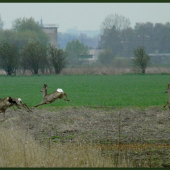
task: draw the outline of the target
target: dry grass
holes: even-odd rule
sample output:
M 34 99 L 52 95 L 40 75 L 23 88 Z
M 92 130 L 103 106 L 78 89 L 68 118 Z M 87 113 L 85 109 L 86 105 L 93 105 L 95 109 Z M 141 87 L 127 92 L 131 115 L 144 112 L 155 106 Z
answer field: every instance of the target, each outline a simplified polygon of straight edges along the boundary
M 165 148 L 169 148 L 169 145 L 162 145 L 140 144 L 124 144 L 119 145 L 115 144 L 109 145 L 103 145 L 97 144 L 93 145 L 87 144 L 79 144 L 81 143 L 73 144 L 49 143 L 49 141 L 45 144 L 40 144 L 36 141 L 25 131 L 19 129 L 15 129 L 11 128 L 11 129 L 0 128 L 0 136 L 1 134 L 0 143 L 1 147 L 0 148 L 0 154 L 1 152 L 0 161 L 0 167 L 139 167 L 137 166 L 146 167 L 151 167 L 152 163 L 151 156 L 145 155 L 145 159 L 136 160 L 132 160 L 129 155 L 133 151 L 134 153 L 147 151 L 146 153 L 152 154 L 148 150 L 158 149 Z M 115 152 L 116 153 L 114 156 L 111 154 Z
M 68 75 L 72 74 L 73 75 L 86 74 L 103 75 L 117 75 L 131 73 L 140 73 L 142 72 L 138 69 L 134 69 L 133 67 L 116 67 L 106 66 L 94 67 L 88 66 L 90 67 L 85 66 L 87 67 L 77 67 L 67 68 L 63 68 L 61 72 L 62 75 Z M 146 70 L 146 74 L 155 74 L 166 73 L 170 73 L 170 68 L 165 67 L 161 67 L 157 66 L 159 67 L 148 67 Z M 30 76 L 32 75 L 31 71 L 27 70 L 23 73 L 23 71 L 19 70 L 17 70 L 16 75 L 21 75 Z M 39 70 L 39 74 L 45 74 L 49 75 L 50 74 L 55 74 L 54 70 L 51 71 L 47 70 L 43 73 Z M 6 72 L 4 70 L 0 70 L 0 74 L 2 75 L 6 75 Z
M 117 75 L 125 73 L 131 73 L 131 69 L 129 68 L 122 68 L 106 67 L 80 67 L 78 68 L 64 68 L 61 72 L 61 74 L 65 75 L 76 74 L 88 74 L 103 75 Z
M 71 68 L 64 68 L 61 72 L 61 74 L 65 75 L 74 74 L 88 74 L 105 75 L 115 75 L 131 73 L 141 73 L 141 71 L 139 70 L 134 69 L 131 67 L 119 67 L 121 68 L 113 67 L 102 66 L 100 67 L 87 67 Z M 170 73 L 170 68 L 162 67 L 149 67 L 146 69 L 146 73 L 152 74 L 169 73 Z
M 167 73 L 169 74 L 170 72 L 170 68 L 162 67 L 149 67 L 146 69 L 146 73 L 154 74 Z
M 101 157 L 101 147 L 94 147 L 90 145 L 86 145 L 76 144 L 78 145 L 69 144 L 63 145 L 59 143 L 53 144 L 48 143 L 41 145 L 36 142 L 30 135 L 25 132 L 18 129 L 9 129 L 1 128 L 0 131 L 1 138 L 0 139 L 0 146 L 1 144 L 0 151 L 1 154 L 0 159 L 0 167 L 114 167 L 113 162 L 111 158 Z M 125 164 L 121 166 L 126 166 Z

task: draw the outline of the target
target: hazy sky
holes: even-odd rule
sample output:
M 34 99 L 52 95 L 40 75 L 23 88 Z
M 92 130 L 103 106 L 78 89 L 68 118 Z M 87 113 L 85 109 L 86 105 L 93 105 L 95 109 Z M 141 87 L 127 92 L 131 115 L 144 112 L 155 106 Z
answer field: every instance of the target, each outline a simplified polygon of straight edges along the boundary
M 59 26 L 58 32 L 64 32 L 68 29 L 77 26 L 77 30 L 100 30 L 101 23 L 102 23 L 107 15 L 116 13 L 130 19 L 132 28 L 136 22 L 142 22 L 163 23 L 170 22 L 170 3 L 0 3 L 0 13 L 1 17 L 4 22 L 4 29 L 9 29 L 12 27 L 12 23 L 15 19 L 24 17 L 28 18 L 33 17 L 36 21 L 40 21 L 41 16 L 44 24 L 58 24 Z

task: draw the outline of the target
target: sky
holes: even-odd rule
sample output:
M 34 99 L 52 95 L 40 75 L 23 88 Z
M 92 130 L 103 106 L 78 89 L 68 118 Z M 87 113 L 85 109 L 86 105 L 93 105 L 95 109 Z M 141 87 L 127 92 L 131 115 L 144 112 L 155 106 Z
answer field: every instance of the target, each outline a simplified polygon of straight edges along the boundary
M 148 22 L 157 23 L 161 23 L 165 24 L 166 22 L 170 22 L 170 3 L 0 3 L 0 12 L 1 18 L 4 23 L 4 29 L 12 29 L 12 21 L 13 21 L 19 18 L 24 18 L 22 17 L 28 18 L 33 17 L 35 21 L 41 22 L 40 21 L 42 17 L 43 24 L 56 24 L 59 26 L 58 31 L 61 32 L 65 32 L 71 28 L 75 28 L 78 30 L 92 30 L 90 31 L 100 30 L 101 25 L 107 16 L 111 14 L 118 14 L 130 19 L 132 28 L 137 22 L 144 23 Z

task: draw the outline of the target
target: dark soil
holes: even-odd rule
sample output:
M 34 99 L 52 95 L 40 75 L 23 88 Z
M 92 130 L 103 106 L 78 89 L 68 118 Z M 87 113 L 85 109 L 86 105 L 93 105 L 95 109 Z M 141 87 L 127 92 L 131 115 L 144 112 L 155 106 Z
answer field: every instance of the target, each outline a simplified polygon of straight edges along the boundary
M 52 142 L 62 142 L 63 144 L 67 142 L 78 142 L 104 144 L 132 144 L 130 143 L 139 144 L 144 144 L 148 143 L 157 144 L 161 144 L 170 145 L 170 112 L 168 109 L 164 109 L 160 107 L 154 107 L 146 109 L 140 110 L 142 109 L 126 108 L 118 109 L 110 107 L 106 108 L 100 107 L 95 108 L 83 107 L 69 107 L 61 109 L 57 109 L 54 107 L 43 107 L 41 108 L 32 108 L 33 112 L 28 112 L 23 109 L 25 108 L 15 111 L 9 108 L 6 112 L 6 119 L 0 122 L 0 126 L 7 128 L 13 127 L 21 129 L 25 129 L 26 131 L 34 136 L 34 138 L 42 143 L 46 139 Z M 156 154 L 159 161 L 159 163 L 154 166 L 160 166 L 164 164 L 169 165 L 170 152 L 169 148 L 162 149 L 157 150 Z M 141 153 L 136 155 L 133 152 L 134 159 L 142 159 L 143 155 L 147 156 L 147 150 L 146 153 Z M 151 152 L 149 151 L 148 157 Z

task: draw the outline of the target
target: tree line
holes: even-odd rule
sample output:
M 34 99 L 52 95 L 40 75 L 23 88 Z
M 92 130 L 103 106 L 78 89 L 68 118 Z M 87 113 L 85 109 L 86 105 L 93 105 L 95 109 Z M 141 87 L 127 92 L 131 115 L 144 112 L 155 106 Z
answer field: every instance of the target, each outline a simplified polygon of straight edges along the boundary
M 61 72 L 62 68 L 64 68 L 66 60 L 65 59 L 67 55 L 66 54 L 62 49 L 56 48 L 52 45 L 50 44 L 49 43 L 47 47 L 39 42 L 31 42 L 25 45 L 21 51 L 19 51 L 19 49 L 17 45 L 7 41 L 4 40 L 0 42 L 0 68 L 4 70 L 8 76 L 9 75 L 16 74 L 16 71 L 19 70 L 23 71 L 23 75 L 24 74 L 26 70 L 30 70 L 32 74 L 39 74 L 39 69 L 44 75 L 49 70 L 51 74 L 54 70 L 57 75 Z
M 5 70 L 8 76 L 15 73 L 17 69 L 23 70 L 23 74 L 26 70 L 30 70 L 34 74 L 38 74 L 39 69 L 43 74 L 47 69 L 51 73 L 53 69 L 57 75 L 60 73 L 62 68 L 66 67 L 66 64 L 75 65 L 79 64 L 81 57 L 88 58 L 88 52 L 89 48 L 88 44 L 84 44 L 85 40 L 88 39 L 86 35 L 81 34 L 77 40 L 73 37 L 70 38 L 73 40 L 68 42 L 64 50 L 57 47 L 57 48 L 48 43 L 49 41 L 47 34 L 43 30 L 39 23 L 35 22 L 33 18 L 24 18 L 22 19 L 20 18 L 13 21 L 12 25 L 12 29 L 8 30 L 2 30 L 3 24 L 1 19 L 0 38 L 0 68 Z M 99 56 L 99 63 L 106 65 L 111 64 L 115 56 L 122 56 L 126 58 L 130 57 L 135 56 L 135 50 L 143 49 L 143 53 L 141 55 L 145 56 L 145 54 L 155 52 L 155 50 L 159 50 L 161 53 L 165 52 L 169 52 L 170 42 L 170 23 L 163 24 L 159 23 L 154 24 L 150 22 L 144 23 L 136 23 L 135 27 L 131 28 L 129 19 L 117 14 L 112 14 L 107 16 L 101 25 L 101 32 L 99 44 L 98 48 L 102 48 L 103 52 Z M 144 73 L 145 63 L 141 71 Z M 146 56 L 147 61 L 150 60 Z M 88 42 L 91 40 L 86 40 Z M 91 43 L 93 44 L 93 40 Z
M 146 52 L 151 53 L 159 52 L 160 53 L 170 53 L 170 23 L 168 22 L 164 24 L 160 23 L 156 23 L 154 24 L 150 22 L 142 23 L 136 23 L 133 29 L 131 25 L 130 19 L 129 19 L 123 16 L 116 14 L 112 14 L 107 16 L 101 25 L 101 39 L 99 43 L 99 47 L 106 50 L 105 54 L 106 53 L 107 53 L 109 49 L 112 55 L 111 59 L 115 56 L 132 57 L 134 49 L 138 47 L 136 46 L 141 46 L 145 47 Z
M 79 59 L 80 55 L 84 56 L 88 55 L 88 47 L 86 46 L 78 40 L 73 40 L 67 43 L 65 51 L 59 47 L 55 47 L 48 43 L 49 39 L 47 35 L 43 30 L 39 23 L 35 22 L 33 18 L 20 18 L 13 21 L 12 25 L 12 29 L 6 30 L 0 29 L 0 68 L 4 70 L 7 75 L 15 74 L 17 70 L 21 70 L 24 74 L 26 70 L 30 70 L 32 74 L 37 74 L 40 70 L 43 74 L 47 72 L 52 73 L 53 71 L 58 75 L 64 67 L 68 64 L 71 65 L 75 65 L 79 64 Z
M 29 70 L 34 74 L 38 74 L 39 70 L 43 73 L 44 73 L 48 70 L 51 74 L 53 70 L 54 70 L 56 74 L 59 74 L 66 63 L 66 59 L 67 55 L 62 49 L 54 47 L 54 46 L 48 43 L 49 41 L 47 34 L 44 32 L 38 22 L 35 22 L 33 18 L 25 18 L 21 19 L 21 18 L 14 20 L 12 24 L 12 29 L 8 30 L 5 30 L 1 29 L 0 32 L 0 68 L 4 70 L 8 76 L 16 73 L 16 70 L 22 70 L 24 74 L 25 70 Z

